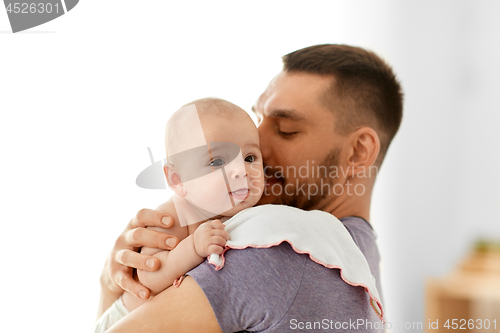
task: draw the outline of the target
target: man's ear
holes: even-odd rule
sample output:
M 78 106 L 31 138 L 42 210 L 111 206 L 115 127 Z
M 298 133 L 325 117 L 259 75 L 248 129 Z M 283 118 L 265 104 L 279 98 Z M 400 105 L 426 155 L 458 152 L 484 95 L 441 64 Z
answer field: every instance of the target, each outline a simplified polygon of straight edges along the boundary
M 353 173 L 356 174 L 364 172 L 374 164 L 380 151 L 380 142 L 379 137 L 375 130 L 369 127 L 362 127 L 351 133 L 350 147 L 348 158 L 348 163 L 349 167 L 354 169 Z
M 184 197 L 188 194 L 182 183 L 180 175 L 176 172 L 175 167 L 174 165 L 170 163 L 166 163 L 164 166 L 164 173 L 168 184 L 171 189 L 180 197 Z

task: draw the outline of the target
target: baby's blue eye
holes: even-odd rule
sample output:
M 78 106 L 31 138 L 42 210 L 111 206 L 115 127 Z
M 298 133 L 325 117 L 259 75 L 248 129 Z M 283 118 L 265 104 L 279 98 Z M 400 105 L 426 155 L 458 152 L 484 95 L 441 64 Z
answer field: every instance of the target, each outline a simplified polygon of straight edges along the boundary
M 250 155 L 245 158 L 245 162 L 247 162 L 251 163 L 255 161 L 256 160 L 256 156 L 252 155 Z
M 210 166 L 217 167 L 219 167 L 225 164 L 225 163 L 222 159 L 218 158 L 216 159 L 214 159 L 210 164 Z

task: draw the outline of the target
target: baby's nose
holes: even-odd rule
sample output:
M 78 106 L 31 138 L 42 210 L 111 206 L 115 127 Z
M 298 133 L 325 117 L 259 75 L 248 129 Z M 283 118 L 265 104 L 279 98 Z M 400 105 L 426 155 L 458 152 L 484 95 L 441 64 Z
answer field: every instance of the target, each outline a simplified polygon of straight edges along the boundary
M 233 179 L 238 179 L 243 177 L 247 177 L 246 170 L 240 170 L 238 171 L 233 172 Z

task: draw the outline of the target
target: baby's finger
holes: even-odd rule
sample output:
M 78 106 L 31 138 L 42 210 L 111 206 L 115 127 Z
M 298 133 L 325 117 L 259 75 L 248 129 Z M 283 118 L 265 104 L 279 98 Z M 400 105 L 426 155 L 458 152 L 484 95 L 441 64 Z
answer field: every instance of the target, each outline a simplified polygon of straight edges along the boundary
M 225 225 L 219 220 L 215 220 L 211 222 L 210 221 L 210 226 L 215 229 L 224 229 L 225 227 Z
M 211 235 L 214 236 L 219 236 L 225 239 L 226 241 L 229 240 L 230 236 L 228 232 L 224 230 L 218 229 L 212 229 L 211 231 Z
M 225 246 L 225 245 L 227 241 L 223 237 L 219 236 L 211 236 L 209 239 L 209 246 L 212 245 L 214 245 Z
M 218 245 L 212 245 L 214 244 L 207 246 L 207 252 L 211 254 L 217 254 L 219 255 L 223 253 L 224 248 Z

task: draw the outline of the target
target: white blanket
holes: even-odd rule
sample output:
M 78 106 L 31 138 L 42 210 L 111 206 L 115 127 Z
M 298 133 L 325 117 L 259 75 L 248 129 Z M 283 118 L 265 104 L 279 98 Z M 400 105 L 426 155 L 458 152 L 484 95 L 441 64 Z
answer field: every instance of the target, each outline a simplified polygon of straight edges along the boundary
M 104 333 L 113 325 L 129 313 L 122 301 L 121 295 L 104 313 L 94 325 L 94 333 Z
M 263 205 L 245 209 L 225 222 L 225 229 L 230 235 L 230 239 L 226 244 L 226 248 L 221 256 L 213 255 L 209 256 L 209 262 L 215 266 L 217 270 L 224 266 L 224 253 L 230 249 L 243 249 L 248 247 L 257 248 L 267 248 L 278 245 L 285 241 L 291 245 L 295 252 L 308 254 L 311 260 L 326 267 L 340 270 L 341 279 L 350 285 L 355 286 L 362 286 L 369 295 L 371 305 L 379 317 L 383 322 L 383 310 L 376 286 L 375 279 L 372 275 L 367 261 L 347 230 L 341 222 L 331 214 L 321 211 L 305 211 L 293 207 L 281 205 Z

